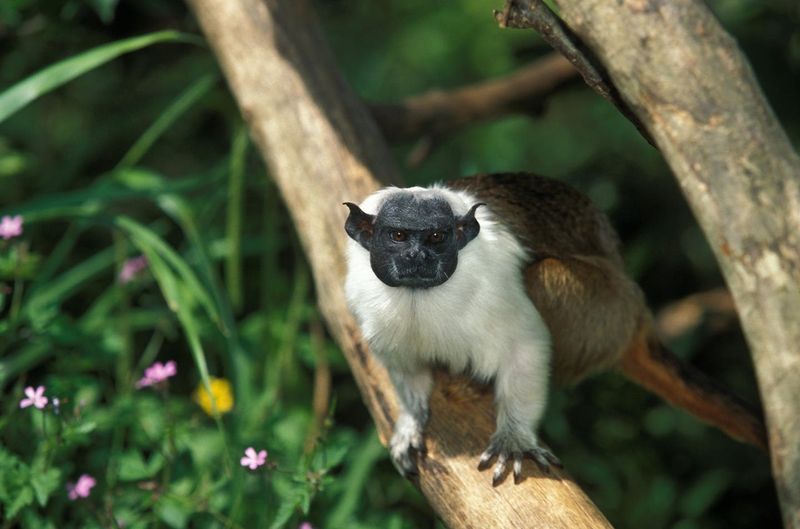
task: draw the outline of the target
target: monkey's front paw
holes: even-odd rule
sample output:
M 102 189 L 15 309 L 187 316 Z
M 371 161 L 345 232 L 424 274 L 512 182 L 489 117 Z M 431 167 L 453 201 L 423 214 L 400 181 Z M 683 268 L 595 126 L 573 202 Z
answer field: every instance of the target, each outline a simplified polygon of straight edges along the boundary
M 488 468 L 492 459 L 496 456 L 497 462 L 494 468 L 491 485 L 496 486 L 500 481 L 505 471 L 509 457 L 513 459 L 513 471 L 515 483 L 519 483 L 521 478 L 522 462 L 525 457 L 532 459 L 543 472 L 550 473 L 550 465 L 562 468 L 561 462 L 550 451 L 539 444 L 537 437 L 533 434 L 517 434 L 496 432 L 492 437 L 489 446 L 480 457 L 478 469 L 483 470 Z
M 421 454 L 425 454 L 424 438 L 422 428 L 414 424 L 402 421 L 398 421 L 393 435 L 390 441 L 390 454 L 392 462 L 403 477 L 408 477 L 418 473 L 414 452 Z

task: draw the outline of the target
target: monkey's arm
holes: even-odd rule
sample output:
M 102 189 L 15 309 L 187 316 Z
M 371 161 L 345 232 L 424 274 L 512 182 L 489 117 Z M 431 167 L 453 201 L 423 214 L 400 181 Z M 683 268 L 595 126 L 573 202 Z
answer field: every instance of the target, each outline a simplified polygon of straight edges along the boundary
M 485 469 L 496 455 L 497 461 L 493 473 L 492 484 L 497 486 L 505 471 L 508 458 L 513 459 L 513 471 L 515 483 L 521 479 L 522 461 L 525 456 L 531 459 L 544 471 L 549 471 L 549 465 L 561 466 L 560 461 L 548 450 L 540 445 L 536 431 L 546 406 L 548 382 L 547 356 L 549 351 L 537 350 L 544 344 L 523 343 L 508 353 L 508 357 L 501 367 L 495 379 L 495 400 L 497 411 L 496 430 L 491 439 L 487 449 L 480 458 L 479 469 Z
M 400 408 L 398 417 L 394 426 L 394 432 L 389 444 L 391 458 L 395 466 L 402 475 L 407 476 L 417 472 L 412 451 L 420 453 L 424 452 L 424 438 L 423 431 L 429 417 L 429 399 L 433 384 L 432 371 L 428 368 L 421 366 L 413 371 L 387 367 L 389 374 L 400 400 Z

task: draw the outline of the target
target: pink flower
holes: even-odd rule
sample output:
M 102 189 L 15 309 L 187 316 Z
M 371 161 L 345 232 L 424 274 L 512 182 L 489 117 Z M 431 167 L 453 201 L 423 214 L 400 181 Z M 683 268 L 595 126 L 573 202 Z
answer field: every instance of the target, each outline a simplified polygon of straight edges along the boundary
M 38 409 L 42 409 L 48 404 L 48 398 L 44 396 L 45 386 L 39 386 L 36 388 L 30 386 L 25 388 L 24 392 L 27 398 L 20 400 L 20 408 L 25 408 L 32 405 Z
M 67 486 L 68 496 L 70 500 L 74 501 L 80 498 L 85 498 L 89 496 L 91 490 L 96 484 L 96 479 L 87 474 L 82 474 L 76 483 L 68 483 Z
M 160 362 L 156 362 L 149 367 L 145 369 L 144 375 L 136 384 L 136 388 L 139 389 L 162 382 L 171 377 L 176 375 L 177 370 L 175 361 L 169 361 L 164 364 Z
M 131 281 L 141 270 L 145 269 L 148 265 L 147 258 L 143 255 L 129 259 L 124 262 L 118 276 L 118 280 L 121 284 L 125 284 Z
M 253 470 L 265 464 L 267 456 L 267 450 L 261 450 L 258 452 L 252 447 L 248 447 L 245 451 L 245 456 L 241 458 L 240 462 L 243 467 L 248 467 Z
M 298 527 L 298 529 L 314 529 L 312 525 L 309 522 L 305 521 L 306 522 L 302 522 Z
M 0 238 L 9 239 L 22 235 L 23 231 L 23 219 L 22 215 L 10 216 L 5 215 L 0 220 Z

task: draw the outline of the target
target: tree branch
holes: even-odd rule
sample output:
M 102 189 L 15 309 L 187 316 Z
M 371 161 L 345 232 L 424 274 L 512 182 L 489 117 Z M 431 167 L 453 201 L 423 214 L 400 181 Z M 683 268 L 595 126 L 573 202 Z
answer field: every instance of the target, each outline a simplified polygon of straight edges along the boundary
M 630 0 L 615 2 L 604 0 L 558 0 L 561 15 L 574 33 L 596 53 L 623 97 L 649 131 L 674 172 L 717 257 L 735 301 L 752 354 L 767 418 L 773 469 L 786 528 L 800 529 L 800 324 L 800 160 L 767 103 L 743 54 L 702 2 L 694 0 Z
M 713 331 L 718 331 L 738 325 L 736 309 L 729 291 L 724 288 L 717 288 L 710 290 L 696 293 L 670 303 L 659 310 L 656 316 L 655 321 L 659 336 L 669 341 L 680 337 L 708 320 Z
M 501 27 L 520 29 L 534 28 L 544 40 L 565 57 L 580 73 L 587 85 L 602 97 L 614 105 L 636 128 L 650 144 L 656 146 L 649 133 L 635 114 L 622 99 L 600 63 L 594 56 L 551 10 L 542 0 L 506 0 L 503 11 L 495 11 L 495 17 Z
M 448 91 L 436 90 L 412 97 L 398 104 L 369 104 L 372 114 L 387 141 L 394 142 L 414 139 L 425 136 L 438 137 L 473 122 L 495 118 L 516 112 L 537 112 L 549 96 L 575 78 L 577 72 L 568 61 L 558 54 L 553 53 L 507 76 Z
M 367 350 L 344 300 L 343 285 L 345 270 L 344 201 L 358 201 L 378 187 L 378 181 L 396 181 L 394 165 L 381 136 L 365 108 L 341 78 L 306 0 L 189 0 L 192 7 L 220 63 L 258 149 L 262 153 L 290 211 L 312 269 L 321 310 L 331 332 L 344 353 L 384 443 L 389 435 L 397 412 L 396 399 L 384 370 Z M 427 430 L 427 456 L 421 460 L 418 485 L 442 519 L 452 528 L 586 528 L 609 527 L 607 520 L 564 473 L 546 476 L 526 462 L 524 482 L 516 486 L 508 481 L 497 488 L 490 487 L 490 474 L 476 471 L 478 455 L 486 445 L 493 428 L 492 395 L 459 379 L 439 377 L 431 400 L 432 415 Z

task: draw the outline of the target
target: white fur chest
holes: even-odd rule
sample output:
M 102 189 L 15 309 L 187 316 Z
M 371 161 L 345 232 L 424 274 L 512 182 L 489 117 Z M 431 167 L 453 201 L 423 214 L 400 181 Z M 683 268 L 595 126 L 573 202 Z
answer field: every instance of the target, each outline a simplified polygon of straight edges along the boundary
M 448 366 L 453 371 L 470 371 L 479 378 L 488 379 L 494 376 L 502 364 L 521 348 L 549 353 L 549 334 L 541 318 L 525 292 L 521 272 L 526 255 L 519 243 L 494 221 L 489 210 L 480 208 L 477 217 L 482 228 L 478 236 L 459 252 L 458 266 L 452 277 L 441 285 L 426 290 L 387 286 L 377 278 L 370 267 L 369 252 L 351 239 L 348 243 L 348 273 L 345 287 L 349 306 L 355 315 L 372 350 L 388 367 L 411 370 L 423 363 L 434 363 Z M 443 189 L 455 213 L 462 214 L 476 200 L 467 194 Z M 389 189 L 371 195 L 360 207 L 371 214 L 377 211 Z

